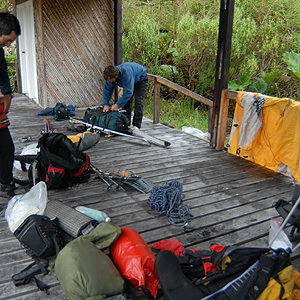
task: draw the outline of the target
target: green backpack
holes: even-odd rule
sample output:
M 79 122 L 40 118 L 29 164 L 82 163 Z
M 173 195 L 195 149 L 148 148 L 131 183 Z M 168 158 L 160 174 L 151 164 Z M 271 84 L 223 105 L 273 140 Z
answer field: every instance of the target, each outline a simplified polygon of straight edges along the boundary
M 122 113 L 118 111 L 114 111 L 104 112 L 102 107 L 97 107 L 99 108 L 92 109 L 88 108 L 85 112 L 84 118 L 84 122 L 97 126 L 98 126 L 104 129 L 109 129 L 114 131 L 123 132 L 123 133 L 128 131 L 129 121 L 127 117 Z

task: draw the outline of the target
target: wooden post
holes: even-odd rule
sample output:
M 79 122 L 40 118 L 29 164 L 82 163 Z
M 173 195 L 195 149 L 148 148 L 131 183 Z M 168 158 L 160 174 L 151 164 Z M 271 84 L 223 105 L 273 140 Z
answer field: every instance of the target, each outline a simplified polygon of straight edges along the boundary
M 223 90 L 222 93 L 220 105 L 220 114 L 218 123 L 217 128 L 218 136 L 217 134 L 216 145 L 216 150 L 220 150 L 218 151 L 224 150 L 224 145 L 226 132 L 227 122 L 228 111 L 229 103 L 229 99 L 228 92 L 227 90 Z
M 115 65 L 118 65 L 122 63 L 122 1 L 120 0 L 115 0 L 114 17 L 114 33 L 115 31 L 114 38 L 114 61 Z
M 122 0 L 115 0 L 114 3 L 114 65 L 118 65 L 122 63 Z M 116 86 L 114 93 L 115 104 L 118 100 L 119 96 L 117 87 Z
M 214 90 L 213 109 L 212 119 L 211 136 L 210 145 L 215 148 L 218 140 L 220 141 L 219 136 L 218 127 L 220 114 L 222 113 L 220 105 L 221 101 L 222 90 L 226 90 L 228 86 L 229 74 L 230 60 L 231 48 L 232 34 L 233 28 L 234 6 L 235 0 L 221 0 L 220 11 L 219 33 L 218 46 L 218 50 L 216 63 L 215 86 Z
M 155 124 L 159 123 L 159 119 L 160 105 L 160 83 L 158 81 L 157 77 L 155 77 L 154 82 L 154 104 L 153 119 L 153 123 Z
M 35 27 L 36 49 L 37 74 L 38 96 L 38 102 L 41 107 L 46 107 L 50 105 L 47 98 L 46 85 L 46 78 L 45 55 L 44 41 L 43 10 L 43 0 L 34 0 L 33 3 L 34 11 Z

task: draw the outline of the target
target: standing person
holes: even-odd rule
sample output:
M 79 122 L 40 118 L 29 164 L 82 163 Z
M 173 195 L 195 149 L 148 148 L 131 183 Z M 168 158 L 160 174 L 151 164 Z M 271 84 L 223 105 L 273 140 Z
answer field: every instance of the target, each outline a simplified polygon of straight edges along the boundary
M 131 123 L 131 116 L 133 100 L 133 95 L 135 99 L 134 115 L 132 123 L 133 127 L 139 129 L 141 128 L 143 114 L 144 102 L 146 90 L 148 83 L 147 71 L 145 67 L 137 63 L 131 62 L 126 62 L 116 66 L 110 66 L 106 67 L 103 73 L 104 79 L 106 80 L 105 85 L 103 91 L 103 101 L 102 105 L 104 106 L 103 111 L 106 112 L 110 110 L 112 111 L 116 111 L 120 108 L 126 110 L 125 114 Z M 121 98 L 114 104 L 110 107 L 109 102 L 115 89 L 115 85 L 123 88 L 123 94 Z
M 13 141 L 8 128 L 9 122 L 7 115 L 10 108 L 12 97 L 12 90 L 11 88 L 7 70 L 7 64 L 5 59 L 3 47 L 9 47 L 11 44 L 17 37 L 20 33 L 20 25 L 18 19 L 13 15 L 9 13 L 0 13 L 0 85 L 2 92 L 2 96 L 0 96 L 0 139 L 1 143 L 0 148 L 0 176 L 1 192 L 10 197 L 14 196 L 15 185 L 13 181 L 13 171 L 14 153 L 15 149 Z

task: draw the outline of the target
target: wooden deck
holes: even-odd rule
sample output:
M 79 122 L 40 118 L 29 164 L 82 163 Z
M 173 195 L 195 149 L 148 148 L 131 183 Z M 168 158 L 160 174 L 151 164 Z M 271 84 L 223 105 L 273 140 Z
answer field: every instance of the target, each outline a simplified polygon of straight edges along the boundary
M 48 200 L 58 200 L 72 207 L 83 205 L 105 211 L 111 218 L 114 225 L 135 228 L 150 246 L 156 241 L 173 237 L 183 243 L 186 248 L 207 249 L 211 243 L 218 243 L 222 245 L 239 245 L 264 247 L 268 245 L 269 222 L 271 217 L 279 217 L 272 205 L 279 198 L 290 200 L 293 192 L 293 187 L 291 179 L 224 152 L 212 150 L 206 142 L 176 129 L 160 124 L 154 125 L 151 120 L 144 119 L 142 130 L 148 133 L 171 142 L 172 146 L 168 149 L 153 145 L 149 147 L 122 137 L 116 136 L 109 138 L 103 137 L 100 143 L 86 151 L 90 156 L 92 164 L 105 171 L 113 171 L 119 169 L 133 170 L 136 174 L 158 185 L 177 179 L 183 184 L 184 204 L 189 205 L 195 218 L 185 229 L 170 224 L 166 216 L 159 216 L 152 210 L 147 202 L 149 194 L 144 194 L 132 189 L 113 191 L 107 189 L 107 185 L 98 179 L 63 190 L 48 190 Z M 44 281 L 51 285 L 50 295 L 46 296 L 36 288 L 34 283 L 19 287 L 15 287 L 11 279 L 12 275 L 20 271 L 32 261 L 21 248 L 19 243 L 7 227 L 6 220 L 2 217 L 0 221 L 1 258 L 0 279 L 0 300 L 5 299 L 31 300 L 40 299 L 66 299 L 59 283 L 52 274 L 45 276 Z M 38 135 L 43 128 L 43 117 L 37 116 L 39 107 L 25 96 L 18 95 L 14 98 L 9 116 L 11 123 L 10 129 L 15 143 L 17 155 L 28 143 L 17 142 L 19 137 L 26 136 Z M 48 116 L 52 128 L 67 134 L 76 134 L 66 130 L 68 121 L 55 122 L 52 116 Z M 300 250 L 292 255 L 295 270 L 300 266 Z M 128 299 L 146 299 L 139 291 Z M 16 170 L 16 177 L 27 177 L 23 172 Z M 294 234 L 293 243 L 298 243 L 300 234 Z M 76 110 L 77 117 L 82 118 L 84 110 Z M 8 201 L 0 198 L 2 205 Z

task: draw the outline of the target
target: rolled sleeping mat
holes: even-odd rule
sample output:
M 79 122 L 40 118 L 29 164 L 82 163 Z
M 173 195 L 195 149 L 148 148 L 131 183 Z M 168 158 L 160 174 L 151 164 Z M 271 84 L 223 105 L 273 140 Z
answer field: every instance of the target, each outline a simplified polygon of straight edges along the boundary
M 45 209 L 44 214 L 45 215 L 52 219 L 57 218 L 59 228 L 66 233 L 72 237 L 76 238 L 81 235 L 85 235 L 91 232 L 99 223 L 95 220 L 62 203 L 56 200 L 50 200 L 47 204 Z

